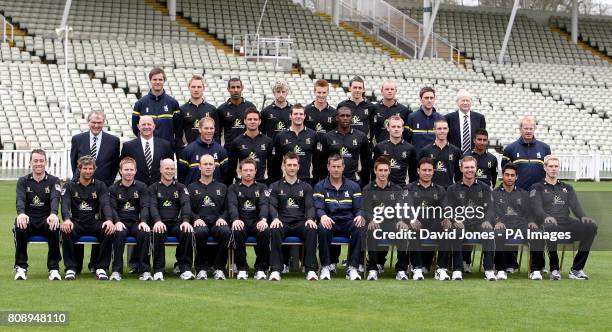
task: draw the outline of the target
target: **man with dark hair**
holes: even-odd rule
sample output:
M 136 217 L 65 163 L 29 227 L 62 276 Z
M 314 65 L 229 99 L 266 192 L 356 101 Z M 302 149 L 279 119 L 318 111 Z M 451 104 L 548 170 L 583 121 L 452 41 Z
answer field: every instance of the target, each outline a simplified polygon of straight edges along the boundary
M 209 117 L 213 119 L 215 124 L 214 133 L 214 139 L 220 144 L 220 137 L 219 118 L 216 107 L 205 101 L 204 92 L 207 88 L 203 77 L 199 75 L 193 75 L 189 81 L 188 86 L 190 93 L 190 98 L 186 103 L 181 106 L 177 119 L 182 132 L 180 138 L 182 146 L 188 145 L 200 137 L 199 127 L 199 123 L 204 117 Z
M 457 94 L 456 100 L 458 108 L 458 110 L 445 115 L 449 125 L 449 132 L 448 139 L 450 143 L 458 147 L 462 152 L 462 154 L 466 154 L 474 148 L 476 130 L 481 129 L 486 129 L 486 123 L 484 115 L 481 114 L 472 110 L 472 103 L 473 103 L 471 94 L 465 90 L 460 90 Z
M 250 108 L 256 109 L 254 104 L 246 100 L 242 96 L 242 92 L 244 88 L 240 78 L 233 77 L 228 80 L 227 90 L 231 97 L 224 103 L 217 108 L 218 115 L 220 120 L 220 126 L 223 132 L 223 144 L 226 151 L 229 151 L 229 145 L 236 138 L 245 132 L 244 115 L 245 111 Z
M 279 79 L 272 88 L 274 99 L 273 103 L 261 110 L 262 120 L 260 127 L 261 132 L 268 136 L 274 141 L 275 137 L 280 133 L 286 131 L 290 123 L 290 118 L 291 105 L 287 100 L 289 89 L 286 82 Z
M 267 220 L 269 213 L 269 200 L 266 184 L 256 182 L 257 162 L 250 157 L 241 161 L 239 167 L 241 176 L 240 181 L 231 185 L 228 189 L 227 200 L 235 249 L 235 261 L 238 272 L 237 280 L 248 280 L 248 268 L 246 252 L 246 240 L 249 235 L 256 236 L 257 242 L 255 249 L 256 256 L 255 265 L 255 280 L 266 280 L 266 271 L 269 267 L 270 243 L 270 233 Z
M 350 258 L 348 264 L 347 278 L 351 280 L 361 280 L 358 270 L 362 253 L 362 240 L 365 229 L 365 220 L 361 209 L 362 201 L 362 196 L 359 184 L 343 176 L 344 172 L 344 158 L 337 154 L 332 154 L 328 159 L 327 165 L 329 176 L 315 185 L 313 194 L 316 216 L 319 221 L 319 251 L 321 266 L 320 280 L 331 280 L 330 271 L 331 260 L 330 253 L 332 235 L 349 236 L 351 240 L 349 247 Z
M 114 255 L 111 275 L 110 280 L 121 281 L 123 270 L 123 255 L 126 242 L 128 236 L 132 236 L 136 238 L 136 245 L 133 252 L 135 267 L 134 271 L 141 274 L 140 280 L 148 280 L 152 279 L 150 272 L 149 253 L 150 240 L 151 236 L 150 228 L 148 224 L 149 216 L 149 205 L 150 201 L 148 187 L 142 182 L 135 179 L 136 172 L 137 167 L 136 162 L 133 158 L 127 157 L 121 160 L 119 172 L 121 175 L 121 180 L 116 182 L 109 188 L 110 204 L 113 214 L 113 219 L 115 223 L 114 248 Z
M 319 280 L 316 273 L 317 267 L 316 251 L 317 243 L 317 225 L 315 221 L 315 212 L 313 202 L 313 190 L 309 184 L 298 179 L 298 174 L 300 166 L 299 157 L 295 152 L 288 152 L 282 159 L 285 174 L 284 178 L 270 185 L 270 217 L 272 221 L 270 225 L 271 240 L 270 267 L 271 271 L 270 280 L 279 281 L 283 266 L 282 241 L 287 236 L 300 236 L 304 241 L 304 264 L 307 280 Z
M 372 128 L 371 141 L 375 141 L 379 143 L 389 138 L 389 133 L 387 130 L 388 119 L 393 116 L 398 116 L 404 121 L 406 121 L 408 116 L 411 112 L 407 107 L 398 102 L 396 98 L 397 88 L 396 82 L 392 80 L 387 80 L 382 83 L 381 90 L 382 99 L 372 106 L 373 119 Z
M 560 165 L 559 159 L 553 155 L 549 155 L 544 158 L 544 168 L 546 175 L 544 180 L 534 185 L 529 193 L 537 222 L 544 227 L 544 231 L 551 233 L 569 232 L 573 241 L 579 241 L 578 251 L 574 257 L 573 263 L 569 273 L 569 279 L 582 280 L 590 279 L 583 270 L 588 258 L 590 249 L 597 233 L 598 227 L 594 220 L 586 215 L 581 206 L 574 189 L 571 185 L 558 180 Z M 557 241 L 552 239 L 547 242 L 551 275 L 550 280 L 560 280 L 559 261 L 557 253 Z M 570 217 L 570 210 L 574 215 L 577 219 Z
M 459 167 L 459 161 L 462 157 L 461 151 L 456 147 L 447 141 L 448 129 L 448 123 L 443 117 L 434 122 L 435 141 L 422 149 L 419 155 L 419 159 L 426 157 L 432 158 L 435 163 L 433 182 L 447 188 L 454 183 L 461 179 L 461 175 Z
M 257 168 L 256 181 L 266 183 L 266 169 L 271 166 L 273 146 L 272 139 L 260 132 L 259 127 L 261 123 L 261 115 L 254 107 L 246 110 L 244 114 L 244 122 L 246 125 L 246 132 L 240 135 L 231 143 L 227 149 L 229 156 L 229 162 L 227 175 L 225 181 L 226 185 L 232 184 L 236 176 L 236 168 L 239 161 L 250 158 L 256 161 Z
M 272 164 L 274 177 L 278 179 L 282 177 L 282 171 L 280 167 L 284 158 L 287 153 L 295 153 L 299 159 L 299 169 L 298 178 L 302 181 L 306 182 L 310 184 L 312 180 L 311 167 L 317 153 L 317 135 L 315 131 L 304 126 L 305 112 L 302 104 L 296 104 L 291 107 L 290 116 L 291 125 L 288 130 L 278 133 L 274 140 L 275 158 L 275 162 Z
M 222 182 L 227 172 L 228 162 L 228 156 L 226 151 L 218 142 L 214 140 L 215 124 L 215 120 L 211 117 L 205 117 L 198 122 L 199 137 L 188 145 L 182 152 L 178 164 L 178 180 L 187 186 L 192 183 L 198 181 L 201 169 L 200 164 L 200 160 L 201 156 L 208 155 L 212 156 L 216 165 L 214 175 L 215 181 Z
M 109 279 L 105 271 L 109 268 L 112 252 L 112 236 L 114 232 L 113 215 L 109 202 L 109 194 L 106 185 L 100 181 L 96 181 L 93 177 L 96 167 L 94 158 L 88 156 L 83 156 L 78 160 L 79 178 L 66 183 L 62 192 L 62 212 L 63 222 L 61 226 L 64 261 L 66 271 L 65 280 L 75 280 L 78 264 L 74 246 L 80 237 L 86 235 L 95 236 L 100 244 L 100 249 L 98 257 L 94 257 L 96 279 L 101 280 Z
M 153 267 L 154 271 L 153 280 L 164 281 L 163 272 L 165 268 L 165 243 L 168 236 L 175 236 L 179 239 L 175 257 L 177 261 L 181 280 L 190 280 L 196 278 L 191 271 L 193 256 L 192 248 L 193 242 L 193 226 L 190 222 L 191 211 L 188 191 L 186 187 L 174 179 L 176 171 L 174 161 L 170 159 L 163 159 L 160 164 L 161 180 L 151 185 L 149 191 L 151 197 L 150 204 L 150 213 L 153 224 Z
M 443 221 L 445 230 L 451 227 L 459 230 L 463 229 L 467 232 L 471 232 L 484 234 L 480 241 L 483 248 L 485 276 L 486 280 L 493 281 L 497 279 L 495 274 L 494 265 L 494 239 L 487 236 L 488 233 L 493 231 L 494 215 L 494 209 L 491 190 L 489 186 L 481 182 L 476 179 L 476 159 L 470 156 L 465 156 L 461 161 L 461 166 L 462 177 L 461 181 L 450 186 L 447 190 L 447 199 L 448 205 L 453 209 L 454 213 L 452 220 L 447 220 Z M 458 236 L 453 242 L 453 274 L 462 272 L 462 254 L 461 250 L 463 240 Z M 460 211 L 467 211 L 469 206 L 475 212 L 472 216 L 466 212 L 461 214 Z M 477 212 L 481 209 L 481 213 Z
M 446 190 L 433 182 L 435 161 L 431 158 L 425 157 L 420 159 L 417 165 L 418 180 L 410 183 L 406 188 L 406 193 L 411 199 L 414 207 L 423 209 L 409 224 L 403 221 L 399 222 L 398 227 L 405 230 L 409 229 L 419 234 L 418 238 L 411 243 L 410 254 L 413 270 L 412 280 L 423 280 L 433 258 L 433 252 L 422 246 L 421 229 L 427 230 L 431 232 L 440 232 L 452 229 L 442 215 L 435 213 L 436 209 L 442 210 L 446 205 Z M 436 261 L 435 279 L 442 281 L 452 279 L 446 272 L 451 259 L 452 241 L 447 239 L 437 239 L 435 242 L 438 247 L 438 253 Z M 398 271 L 396 275 L 397 280 L 407 280 L 408 259 L 398 259 Z M 461 271 L 453 271 L 452 280 L 462 280 Z M 461 258 L 460 252 L 452 256 Z
M 46 172 L 47 160 L 45 150 L 35 149 L 30 154 L 30 166 L 32 170 L 30 174 L 20 177 L 16 186 L 16 206 L 17 214 L 13 231 L 15 236 L 15 280 L 27 280 L 28 259 L 27 246 L 29 236 L 40 235 L 47 237 L 48 246 L 47 263 L 49 280 L 62 280 L 59 271 L 59 264 L 61 257 L 59 246 L 59 220 L 57 216 L 60 202 L 61 185 L 58 178 Z
M 417 177 L 416 172 L 416 165 L 417 161 L 415 148 L 409 143 L 402 138 L 403 128 L 403 121 L 401 117 L 397 116 L 391 116 L 386 121 L 386 128 L 390 139 L 378 142 L 374 148 L 373 159 L 377 161 L 380 156 L 388 156 L 390 163 L 390 170 L 389 179 L 392 183 L 402 186 L 406 185 L 406 180 L 415 181 Z
M 359 172 L 359 181 L 360 185 L 364 186 L 369 183 L 370 175 L 371 156 L 369 142 L 366 135 L 362 132 L 351 127 L 352 110 L 346 106 L 340 106 L 337 111 L 336 115 L 336 119 L 338 127 L 334 130 L 327 133 L 323 136 L 321 157 L 320 160 L 327 160 L 331 155 L 336 154 L 342 156 L 344 160 L 343 167 L 345 177 L 353 181 L 357 181 L 357 173 L 359 164 L 361 164 L 361 169 Z
M 434 106 L 435 100 L 435 90 L 430 87 L 424 87 L 419 91 L 419 96 L 421 101 L 421 105 L 418 110 L 410 114 L 407 118 L 405 126 L 407 130 L 405 139 L 414 146 L 417 152 L 417 155 L 420 155 L 422 149 L 426 146 L 434 141 L 435 136 L 433 128 L 434 128 L 434 122 L 444 117 L 441 114 L 437 112 Z
M 374 219 L 374 208 L 381 206 L 394 206 L 396 201 L 402 194 L 402 187 L 389 181 L 391 162 L 387 157 L 382 156 L 377 158 L 374 164 L 374 180 L 363 188 L 363 195 L 364 199 L 363 206 L 364 215 L 368 224 L 368 258 L 367 269 L 368 271 L 367 280 L 378 280 L 378 276 L 384 269 L 388 248 L 388 244 L 377 235 L 377 229 L 383 232 L 396 232 L 398 228 L 398 220 L 395 218 L 380 220 Z M 398 257 L 398 261 L 405 258 L 407 241 L 398 240 L 391 242 L 397 245 Z M 400 264 L 395 264 L 396 272 L 399 272 Z
M 228 208 L 226 203 L 227 187 L 222 183 L 214 178 L 216 163 L 214 157 L 208 153 L 200 157 L 200 178 L 192 183 L 188 187 L 191 199 L 192 217 L 194 228 L 196 251 L 194 264 L 198 280 L 207 279 L 207 257 L 211 257 L 214 270 L 214 279 L 219 280 L 225 280 L 225 268 L 228 256 L 228 246 L 231 233 L 228 223 Z M 209 234 L 217 241 L 218 246 L 207 246 Z M 215 249 L 217 252 L 208 252 Z
M 154 68 L 149 72 L 150 92 L 142 97 L 135 103 L 132 115 L 132 130 L 137 137 L 139 133 L 138 125 L 140 116 L 149 115 L 155 120 L 155 131 L 154 136 L 165 140 L 172 144 L 174 151 L 178 151 L 182 145 L 182 139 L 183 135 L 179 120 L 180 108 L 178 102 L 172 97 L 166 94 L 164 89 L 164 85 L 166 81 L 166 73 L 160 68 Z
M 476 175 L 478 180 L 490 185 L 493 189 L 496 185 L 497 178 L 498 170 L 497 172 L 498 163 L 497 158 L 491 153 L 487 152 L 488 142 L 488 132 L 484 129 L 476 129 L 474 136 L 474 146 L 473 150 L 467 152 L 463 156 L 473 156 L 477 161 L 477 171 Z
M 364 133 L 367 138 L 370 134 L 370 127 L 373 120 L 373 113 L 371 112 L 372 104 L 364 99 L 365 88 L 363 79 L 357 75 L 349 81 L 349 90 L 351 94 L 350 98 L 339 103 L 336 109 L 340 109 L 342 107 L 348 107 L 351 111 L 352 115 L 350 124 L 352 129 L 356 129 Z
M 532 216 L 528 192 L 520 188 L 516 187 L 517 173 L 517 167 L 512 163 L 507 163 L 502 170 L 502 185 L 493 191 L 493 199 L 495 207 L 495 213 L 496 217 L 494 227 L 496 234 L 495 266 L 498 280 L 507 280 L 506 270 L 515 258 L 510 248 L 505 245 L 510 239 L 512 239 L 506 235 L 509 230 L 513 230 L 516 235 L 511 238 L 528 239 L 530 251 L 530 271 L 529 278 L 532 280 L 541 280 L 542 276 L 541 271 L 544 267 L 544 256 L 543 251 L 544 245 L 544 241 L 540 239 L 528 237 L 528 233 L 542 232 L 543 228 L 538 226 L 535 222 Z M 519 231 L 521 236 L 518 237 Z

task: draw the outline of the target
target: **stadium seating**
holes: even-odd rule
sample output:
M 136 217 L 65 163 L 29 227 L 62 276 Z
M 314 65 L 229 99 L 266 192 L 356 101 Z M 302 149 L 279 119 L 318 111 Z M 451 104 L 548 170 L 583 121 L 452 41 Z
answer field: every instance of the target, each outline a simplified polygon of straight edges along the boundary
M 287 0 L 270 0 L 267 5 L 265 14 L 262 20 L 260 34 L 267 36 L 291 36 L 294 40 L 294 49 L 306 50 L 341 51 L 347 53 L 366 54 L 381 53 L 380 50 L 368 46 L 352 35 L 338 27 L 331 24 L 320 16 L 314 14 L 310 11 Z M 177 0 L 177 11 L 214 36 L 232 46 L 232 38 L 255 33 L 265 0 L 248 1 L 234 0 L 223 1 L 207 0 Z M 236 50 L 240 50 L 238 44 Z
M 509 19 L 509 12 L 489 11 L 481 7 L 478 11 L 467 9 L 441 9 L 438 13 L 433 29 L 445 37 L 465 53 L 466 57 L 488 61 L 497 61 Z M 576 47 L 550 29 L 519 13 L 516 17 L 504 62 L 516 63 L 528 62 L 537 63 L 541 62 L 550 63 L 601 65 L 606 63 L 602 60 L 597 58 L 587 51 Z M 402 8 L 408 15 L 422 22 L 422 8 Z
M 579 17 L 579 27 L 578 31 L 580 39 L 610 57 L 612 57 L 612 20 L 608 17 L 601 17 L 597 18 L 593 17 Z M 571 19 L 568 17 L 555 17 L 550 19 L 556 26 L 568 32 L 571 31 Z

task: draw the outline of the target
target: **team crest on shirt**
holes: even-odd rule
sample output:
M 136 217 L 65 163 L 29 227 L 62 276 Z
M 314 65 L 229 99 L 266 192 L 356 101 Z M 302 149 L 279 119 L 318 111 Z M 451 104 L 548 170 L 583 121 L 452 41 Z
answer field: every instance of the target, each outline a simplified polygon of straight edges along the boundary
M 481 198 L 483 198 L 483 192 L 481 191 L 478 192 L 478 197 Z
M 82 211 L 92 211 L 92 207 L 85 201 L 82 201 L 79 205 L 79 210 Z
M 138 199 L 139 198 L 139 194 L 136 190 L 133 195 L 133 198 Z
M 287 208 L 299 208 L 299 207 L 298 203 L 297 205 L 294 199 L 290 197 L 289 197 L 287 201 Z
M 35 195 L 32 200 L 31 206 L 38 207 L 43 206 L 44 204 L 41 200 L 37 195 Z
M 264 195 L 267 197 L 269 197 L 271 192 L 270 190 L 264 190 Z
M 265 151 L 266 149 L 266 145 L 265 144 L 261 144 L 260 148 L 261 148 L 262 151 Z
M 492 163 L 490 160 L 487 164 L 487 167 L 490 168 L 492 167 Z
M 202 206 L 206 206 L 215 207 L 216 205 L 212 199 L 207 195 L 203 198 Z
M 310 138 L 306 138 L 305 143 L 309 145 L 311 144 L 311 139 Z
M 117 197 L 117 199 L 121 200 L 122 199 L 122 195 L 120 194 L 118 194 Z
M 221 192 L 220 189 L 217 189 L 216 192 L 217 196 L 221 196 Z
M 328 117 L 328 118 L 327 122 L 330 123 L 334 122 L 332 121 L 332 117 Z
M 407 156 L 407 152 L 405 151 L 403 152 L 402 153 L 402 158 L 406 158 Z
M 536 156 L 537 154 L 537 158 L 541 158 L 541 153 L 539 152 L 537 152 Z
M 353 139 L 353 145 L 355 146 L 359 145 L 357 143 L 357 140 L 355 139 Z
M 97 194 L 94 190 L 94 192 L 92 192 L 92 197 L 93 199 L 97 199 Z
M 199 124 L 200 120 L 195 120 L 193 126 L 193 128 L 199 128 Z M 189 116 L 189 113 L 186 115 Z
M 73 195 L 74 198 L 79 198 L 79 193 L 77 192 L 76 191 Z
M 241 149 L 244 150 L 246 149 L 246 146 L 243 144 L 241 144 Z
M 562 197 L 558 195 L 554 195 L 553 204 L 557 205 L 561 205 L 565 204 L 565 202 L 562 198 Z
M 196 189 L 194 193 L 195 195 L 199 195 L 199 190 Z
M 566 193 L 568 192 L 567 189 L 567 188 L 566 189 L 565 187 L 561 190 Z
M 304 195 L 303 190 L 300 190 L 298 195 L 300 196 L 298 197 L 303 197 Z
M 517 198 L 516 202 L 518 206 L 519 205 L 523 205 L 522 204 L 521 198 Z
M 47 194 L 51 193 L 50 192 L 50 188 L 47 186 L 46 188 L 45 186 L 44 192 Z
M 255 206 L 253 204 L 250 200 L 246 200 L 243 205 L 243 210 L 248 211 L 253 211 L 255 210 Z
M 350 196 L 349 192 L 347 191 L 345 191 L 344 194 L 345 198 L 349 198 Z
M 129 201 L 125 203 L 123 207 L 123 211 L 134 211 L 135 209 L 135 208 Z
M 287 139 L 285 139 L 285 141 L 284 145 L 285 145 L 289 144 L 289 140 Z
M 174 191 L 173 194 L 174 198 L 179 198 L 179 194 L 178 191 Z
M 400 168 L 398 162 L 393 158 L 391 158 L 390 161 L 390 167 L 394 169 L 396 169 Z
M 453 154 L 449 155 L 449 161 L 452 161 L 453 159 L 453 155 L 451 155 Z
M 164 200 L 162 204 L 162 207 L 170 207 L 172 206 L 172 202 L 169 200 Z
M 435 193 L 433 194 L 433 198 L 437 200 L 438 199 L 438 195 L 439 194 Z
M 164 112 L 168 112 L 169 110 L 167 105 L 164 105 Z
M 255 191 L 254 193 L 255 197 L 259 198 L 260 196 L 260 195 L 259 191 Z

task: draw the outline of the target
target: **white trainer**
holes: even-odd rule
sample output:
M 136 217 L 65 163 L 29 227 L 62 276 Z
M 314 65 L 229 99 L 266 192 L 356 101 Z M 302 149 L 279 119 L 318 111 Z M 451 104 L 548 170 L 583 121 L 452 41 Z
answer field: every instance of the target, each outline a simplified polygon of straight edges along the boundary
M 354 268 L 354 267 L 350 267 L 349 266 L 348 271 L 346 278 L 352 281 L 361 280 L 361 277 L 358 271 L 359 270 Z
M 27 280 L 27 270 L 20 267 L 16 267 L 15 269 L 15 273 L 14 280 Z
M 207 271 L 205 270 L 201 270 L 197 273 L 196 278 L 198 280 L 207 280 Z
M 497 280 L 506 280 L 508 279 L 506 271 L 504 271 L 500 270 L 499 272 L 498 270 L 497 277 L 496 275 Z
M 408 276 L 405 271 L 398 271 L 396 274 L 396 280 L 401 281 L 408 280 Z
M 327 266 L 325 266 L 321 268 L 320 276 L 320 280 L 331 280 L 330 271 L 329 267 Z
M 98 269 L 95 271 L 96 275 L 96 279 L 99 280 L 108 280 L 108 277 L 105 270 L 103 269 Z
M 497 279 L 494 271 L 490 270 L 486 270 L 488 271 L 485 271 L 485 276 L 484 278 L 489 281 L 496 281 Z
M 248 276 L 248 275 L 247 271 L 238 271 L 237 276 L 237 280 L 247 280 Z
M 61 277 L 58 270 L 50 270 L 49 273 L 48 279 L 53 281 L 54 280 L 61 280 Z
M 190 271 L 189 270 L 187 271 L 183 271 L 185 272 L 181 273 L 180 278 L 182 280 L 191 280 L 195 279 L 195 275 Z
M 139 278 L 139 280 L 144 281 L 154 280 L 150 272 L 143 272 Z
M 288 265 L 287 264 L 283 264 L 283 268 L 281 272 L 283 274 L 288 274 L 290 271 L 290 269 Z
M 110 278 L 111 281 L 120 281 L 122 278 L 121 274 L 118 272 L 112 272 Z
M 561 278 L 562 278 L 560 273 L 559 270 L 552 270 L 550 276 L 550 280 L 561 280 Z
M 542 271 L 532 271 L 529 276 L 530 280 L 542 280 L 543 278 L 541 272 Z
M 281 276 L 279 272 L 278 271 L 274 271 L 270 273 L 269 280 L 272 281 L 279 281 L 281 280 Z
M 332 273 L 336 273 L 337 271 L 337 264 L 330 264 L 328 267 L 329 272 Z
M 378 278 L 378 270 L 369 270 L 367 277 L 367 281 L 368 280 L 376 281 Z
M 254 278 L 256 280 L 265 280 L 267 279 L 266 274 L 265 272 L 260 270 L 255 273 Z
M 163 272 L 156 272 L 155 274 L 154 272 L 153 279 L 155 281 L 164 281 L 164 276 Z
M 462 273 L 462 271 L 460 271 L 456 270 L 458 271 L 454 271 L 453 270 L 451 279 L 457 281 L 463 280 Z
M 439 268 L 436 271 L 434 279 L 437 280 L 443 281 L 452 279 L 451 278 L 447 273 L 445 269 Z
M 588 280 L 589 278 L 583 270 L 570 270 L 569 275 L 568 274 L 569 279 L 578 280 Z
M 424 276 L 422 270 L 423 269 L 418 268 L 413 270 L 413 274 L 412 279 L 416 281 L 419 280 L 424 280 Z
M 225 280 L 226 278 L 224 272 L 221 270 L 215 270 L 214 273 L 214 279 L 217 280 Z
M 73 270 L 68 270 L 65 272 L 65 276 L 64 279 L 67 280 L 75 280 L 76 278 L 76 272 Z
M 306 276 L 306 279 L 310 281 L 314 281 L 318 280 L 318 277 L 315 271 L 309 271 Z
M 383 274 L 385 270 L 383 265 L 381 264 L 377 264 L 378 273 L 381 274 Z
M 364 268 L 363 264 L 359 264 L 358 268 L 358 272 L 361 273 L 365 272 L 365 268 Z

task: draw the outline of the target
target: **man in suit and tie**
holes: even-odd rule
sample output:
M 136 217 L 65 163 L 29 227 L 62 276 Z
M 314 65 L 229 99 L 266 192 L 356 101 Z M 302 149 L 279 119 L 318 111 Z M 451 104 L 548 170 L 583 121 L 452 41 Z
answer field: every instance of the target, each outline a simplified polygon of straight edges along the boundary
M 450 113 L 445 116 L 447 120 L 449 128 L 448 139 L 449 143 L 460 148 L 461 152 L 464 154 L 470 151 L 474 148 L 474 142 L 473 140 L 477 129 L 486 129 L 485 116 L 472 110 L 472 96 L 467 90 L 460 90 L 457 94 L 456 100 L 458 106 L 458 110 Z
M 103 112 L 94 110 L 89 114 L 88 119 L 89 131 L 78 134 L 72 137 L 71 146 L 71 165 L 74 179 L 78 178 L 77 160 L 83 156 L 88 155 L 95 159 L 96 169 L 94 174 L 94 178 L 103 182 L 108 186 L 112 185 L 116 177 L 118 171 L 120 146 L 119 138 L 103 131 L 105 120 L 105 115 Z
M 119 138 L 103 131 L 105 120 L 105 114 L 101 111 L 94 110 L 88 114 L 88 121 L 89 131 L 78 134 L 73 136 L 71 142 L 71 166 L 74 179 L 79 179 L 79 172 L 77 166 L 77 161 L 84 156 L 91 156 L 95 161 L 95 172 L 92 178 L 104 182 L 107 187 L 113 184 L 117 174 L 119 165 L 119 161 L 120 143 Z M 77 273 L 81 272 L 84 252 L 83 245 L 75 245 L 75 257 L 77 264 Z M 96 263 L 93 258 L 99 256 L 99 245 L 93 245 L 89 265 L 88 263 L 89 270 L 93 272 L 92 270 Z
M 121 153 L 120 158 L 130 157 L 137 161 L 137 167 L 136 180 L 143 182 L 148 186 L 156 182 L 160 181 L 160 161 L 164 159 L 173 159 L 174 154 L 171 143 L 163 139 L 154 136 L 155 126 L 154 119 L 150 116 L 140 116 L 138 126 L 139 136 L 132 140 L 124 143 Z

